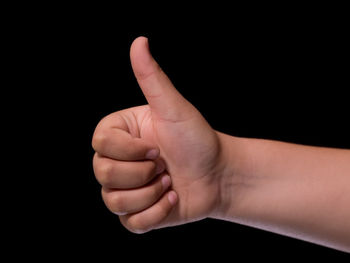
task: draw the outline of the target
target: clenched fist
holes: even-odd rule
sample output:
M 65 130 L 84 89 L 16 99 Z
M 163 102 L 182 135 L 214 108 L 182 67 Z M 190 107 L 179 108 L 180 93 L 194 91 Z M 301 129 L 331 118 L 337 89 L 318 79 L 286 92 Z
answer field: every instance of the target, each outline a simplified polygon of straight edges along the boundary
M 176 89 L 149 52 L 148 41 L 146 37 L 139 37 L 132 44 L 130 54 L 133 70 L 140 87 L 149 104 L 127 109 L 110 114 L 99 123 L 94 134 L 92 144 L 96 152 L 93 161 L 94 171 L 97 179 L 102 186 L 102 194 L 105 204 L 111 211 L 119 216 L 123 225 L 132 232 L 141 233 L 157 228 L 180 224 L 205 218 L 214 214 L 220 202 L 221 170 L 225 167 L 222 156 L 222 145 L 219 134 L 212 129 L 196 108 L 187 101 Z

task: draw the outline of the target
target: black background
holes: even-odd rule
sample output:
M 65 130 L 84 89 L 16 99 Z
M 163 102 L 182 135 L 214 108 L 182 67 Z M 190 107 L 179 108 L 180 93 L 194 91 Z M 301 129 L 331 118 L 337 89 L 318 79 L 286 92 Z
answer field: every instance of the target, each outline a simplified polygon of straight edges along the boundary
M 10 22 L 16 25 L 8 41 L 11 47 L 12 61 L 8 68 L 14 67 L 22 72 L 13 78 L 13 86 L 20 82 L 23 88 L 16 104 L 23 108 L 21 118 L 30 142 L 30 152 L 40 152 L 28 164 L 36 179 L 26 179 L 31 185 L 30 196 L 20 197 L 23 204 L 33 196 L 34 206 L 21 205 L 23 213 L 21 225 L 29 234 L 19 234 L 20 240 L 34 255 L 46 251 L 58 257 L 106 257 L 120 261 L 125 255 L 130 259 L 155 259 L 159 260 L 197 258 L 234 260 L 243 256 L 247 258 L 257 256 L 263 259 L 274 257 L 319 258 L 345 256 L 342 252 L 267 232 L 223 221 L 207 220 L 139 235 L 131 234 L 121 226 L 117 218 L 105 208 L 100 196 L 100 188 L 93 176 L 91 139 L 95 126 L 102 117 L 114 111 L 146 103 L 132 73 L 129 60 L 129 48 L 133 39 L 140 35 L 148 36 L 153 55 L 181 93 L 197 107 L 215 129 L 235 136 L 265 138 L 319 146 L 350 148 L 348 120 L 349 110 L 347 91 L 349 87 L 349 42 L 346 37 L 343 15 L 332 10 L 309 8 L 272 10 L 255 8 L 237 9 L 227 15 L 221 11 L 209 13 L 193 12 L 186 21 L 181 12 L 165 21 L 163 17 L 156 17 L 156 23 L 150 24 L 151 13 L 134 20 L 138 14 L 132 13 L 119 21 L 122 11 L 108 12 L 108 8 L 96 10 L 91 6 L 88 11 L 83 8 L 66 8 L 61 12 L 51 9 L 39 15 L 27 15 L 24 20 Z

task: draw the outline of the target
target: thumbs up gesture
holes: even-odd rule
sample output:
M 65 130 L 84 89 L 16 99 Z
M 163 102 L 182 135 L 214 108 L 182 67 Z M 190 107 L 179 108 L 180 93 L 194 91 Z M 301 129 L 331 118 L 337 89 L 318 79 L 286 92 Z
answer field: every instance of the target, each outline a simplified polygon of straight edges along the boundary
M 97 179 L 102 186 L 102 197 L 109 210 L 118 215 L 122 224 L 131 231 L 137 233 L 142 233 L 158 228 L 181 224 L 213 216 L 218 208 L 221 199 L 222 171 L 225 166 L 223 148 L 219 133 L 214 131 L 194 106 L 179 93 L 151 55 L 149 51 L 147 38 L 139 37 L 133 42 L 130 52 L 131 62 L 135 76 L 143 93 L 147 100 L 147 105 L 122 110 L 111 114 L 102 119 L 96 128 L 92 142 L 95 153 L 93 162 L 94 170 Z

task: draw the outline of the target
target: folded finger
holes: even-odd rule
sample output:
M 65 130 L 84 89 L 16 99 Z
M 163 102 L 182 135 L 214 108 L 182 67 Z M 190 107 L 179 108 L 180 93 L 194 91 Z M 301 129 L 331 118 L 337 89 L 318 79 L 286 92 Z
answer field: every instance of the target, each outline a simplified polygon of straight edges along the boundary
M 171 180 L 169 175 L 160 176 L 149 184 L 141 188 L 134 189 L 128 190 L 111 190 L 103 188 L 102 193 L 103 199 L 108 209 L 114 213 L 119 215 L 139 212 L 153 205 L 162 195 L 168 188 L 171 184 Z
M 165 220 L 170 213 L 174 207 L 178 200 L 178 197 L 175 191 L 169 191 L 162 196 L 162 198 L 153 205 L 147 209 L 141 212 L 133 214 L 120 216 L 120 220 L 123 225 L 130 231 L 136 233 L 144 233 L 149 231 L 155 228 Z
M 164 162 L 159 159 L 154 161 L 150 160 L 138 161 L 121 161 L 107 158 L 96 153 L 93 160 L 93 165 L 94 171 L 96 178 L 100 184 L 106 188 L 127 189 L 140 187 L 146 184 L 152 180 L 156 175 L 162 173 L 165 168 Z
M 153 145 L 146 141 L 140 138 L 132 137 L 131 134 L 124 130 L 119 128 L 107 128 L 102 126 L 97 128 L 96 129 L 93 138 L 92 143 L 94 150 L 100 154 L 107 157 L 119 160 L 135 160 L 152 159 L 156 159 L 159 155 L 159 149 Z

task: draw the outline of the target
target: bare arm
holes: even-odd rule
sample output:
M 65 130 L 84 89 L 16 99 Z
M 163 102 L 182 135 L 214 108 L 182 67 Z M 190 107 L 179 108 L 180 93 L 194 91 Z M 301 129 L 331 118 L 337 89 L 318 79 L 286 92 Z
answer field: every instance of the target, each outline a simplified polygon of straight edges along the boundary
M 221 192 L 222 205 L 214 217 L 247 225 L 298 238 L 345 251 L 350 251 L 350 150 L 305 146 L 266 140 L 238 138 L 218 133 L 222 142 L 227 165 L 223 176 Z
M 122 224 L 133 233 L 144 233 L 155 229 L 183 224 L 210 217 L 232 221 L 299 238 L 341 250 L 350 251 L 350 151 L 346 150 L 311 147 L 264 140 L 237 138 L 214 131 L 197 109 L 179 93 L 151 55 L 148 48 L 148 39 L 141 37 L 133 42 L 130 52 L 131 63 L 137 80 L 149 104 L 118 111 L 107 116 L 97 125 L 92 142 L 95 152 L 93 164 L 96 177 L 102 187 L 103 200 L 110 211 L 118 215 Z

